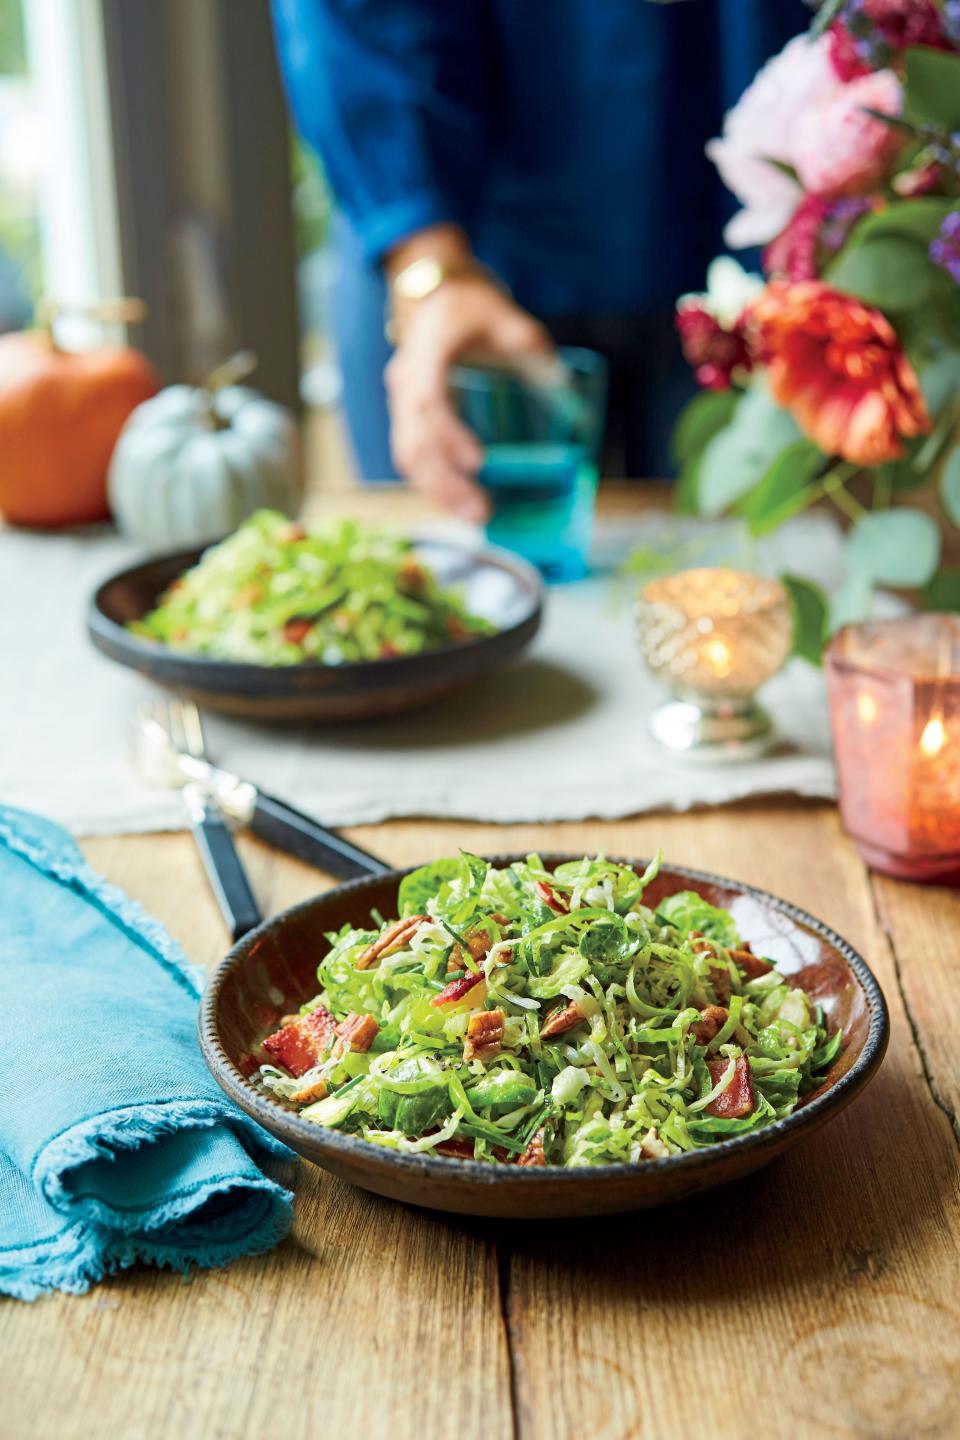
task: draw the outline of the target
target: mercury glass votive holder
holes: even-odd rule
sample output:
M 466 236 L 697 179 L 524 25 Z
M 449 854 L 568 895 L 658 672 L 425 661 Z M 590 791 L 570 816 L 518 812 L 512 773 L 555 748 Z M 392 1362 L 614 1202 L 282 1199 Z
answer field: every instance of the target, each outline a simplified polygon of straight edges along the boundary
M 650 720 L 651 733 L 664 747 L 692 761 L 725 762 L 752 758 L 765 752 L 776 739 L 771 720 L 755 699 L 755 691 L 780 670 L 791 648 L 792 620 L 787 593 L 778 581 L 729 569 L 697 568 L 648 582 L 637 599 L 636 622 L 641 649 L 650 671 L 670 688 L 670 698 L 656 709 Z
M 960 615 L 925 614 L 848 626 L 830 641 L 825 660 L 842 822 L 865 860 L 874 869 L 906 879 L 960 881 Z

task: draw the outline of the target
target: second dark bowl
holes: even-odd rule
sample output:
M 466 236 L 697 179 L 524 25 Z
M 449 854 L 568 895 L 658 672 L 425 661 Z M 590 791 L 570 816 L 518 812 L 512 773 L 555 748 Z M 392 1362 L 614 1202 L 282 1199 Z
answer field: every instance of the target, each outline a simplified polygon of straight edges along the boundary
M 332 722 L 389 715 L 423 706 L 501 667 L 532 640 L 542 621 L 542 584 L 537 572 L 520 558 L 496 549 L 473 550 L 450 541 L 415 541 L 416 554 L 428 564 L 442 585 L 459 589 L 469 610 L 497 626 L 495 634 L 416 655 L 332 666 L 314 662 L 280 666 L 241 663 L 178 651 L 138 636 L 125 627 L 151 610 L 166 587 L 201 557 L 201 549 L 154 558 L 112 576 L 99 587 L 91 601 L 86 624 L 94 645 L 110 658 L 194 699 L 202 707 L 254 719 Z

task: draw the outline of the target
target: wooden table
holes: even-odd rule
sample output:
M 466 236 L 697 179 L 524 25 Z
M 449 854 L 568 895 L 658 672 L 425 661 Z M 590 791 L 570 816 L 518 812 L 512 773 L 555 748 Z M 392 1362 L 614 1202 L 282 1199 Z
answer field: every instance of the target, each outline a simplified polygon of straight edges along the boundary
M 705 1437 L 865 1437 L 895 1440 L 960 1436 L 960 1212 L 957 1201 L 960 896 L 868 876 L 829 806 L 784 800 L 697 814 L 646 817 L 621 822 L 499 827 L 445 822 L 395 822 L 350 833 L 399 865 L 465 846 L 478 852 L 530 847 L 648 854 L 660 843 L 671 860 L 748 880 L 815 912 L 863 952 L 883 985 L 891 1010 L 892 1040 L 885 1066 L 863 1097 L 820 1134 L 756 1177 L 673 1208 L 607 1220 L 526 1226 L 417 1212 L 351 1189 L 308 1165 L 300 1173 L 295 1231 L 272 1255 L 190 1278 L 145 1271 L 124 1274 L 85 1295 L 0 1305 L 0 1437 L 66 1440 L 83 1436 L 191 1440 L 380 1440 L 585 1440 Z M 164 835 L 89 841 L 90 861 L 166 923 L 193 959 L 212 965 L 228 944 L 188 836 Z M 250 839 L 241 847 L 264 909 L 275 911 L 313 893 L 324 878 Z

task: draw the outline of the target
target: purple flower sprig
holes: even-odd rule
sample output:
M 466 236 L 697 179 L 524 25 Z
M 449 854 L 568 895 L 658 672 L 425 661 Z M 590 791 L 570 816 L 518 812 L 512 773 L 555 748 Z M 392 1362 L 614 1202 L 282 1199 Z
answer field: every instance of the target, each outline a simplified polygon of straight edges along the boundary
M 960 284 L 960 209 L 947 215 L 943 221 L 938 235 L 932 242 L 929 248 L 929 256 L 932 262 L 945 270 L 957 284 Z

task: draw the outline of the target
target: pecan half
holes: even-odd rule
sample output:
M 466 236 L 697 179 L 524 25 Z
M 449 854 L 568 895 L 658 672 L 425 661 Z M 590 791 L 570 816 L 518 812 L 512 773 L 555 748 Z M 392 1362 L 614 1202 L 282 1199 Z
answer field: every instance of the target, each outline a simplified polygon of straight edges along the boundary
M 329 1091 L 325 1080 L 319 1079 L 300 1088 L 291 1095 L 291 1099 L 297 1104 L 307 1104 L 324 1099 Z
M 564 1005 L 556 1006 L 548 1015 L 540 1031 L 540 1039 L 548 1039 L 566 1032 L 582 1022 L 584 1018 L 576 1003 L 572 1001 Z
M 371 1015 L 351 1013 L 336 1025 L 336 1033 L 340 1040 L 342 1048 L 357 1052 L 368 1051 L 379 1029 L 377 1021 Z
M 430 917 L 424 914 L 419 914 L 396 921 L 362 952 L 356 963 L 356 968 L 362 970 L 372 967 L 376 961 L 388 953 L 407 944 L 422 923 L 429 921 Z
M 545 1127 L 541 1126 L 533 1135 L 526 1149 L 516 1162 L 517 1166 L 530 1166 L 541 1167 L 547 1164 L 544 1151 Z
M 716 1005 L 709 1005 L 700 1012 L 702 1018 L 691 1026 L 691 1031 L 698 1045 L 705 1046 L 715 1037 L 727 1022 L 729 1012 L 724 1006 Z
M 467 1027 L 467 1036 L 463 1054 L 464 1061 L 470 1061 L 476 1059 L 485 1060 L 491 1057 L 499 1051 L 503 1037 L 505 1014 L 501 1009 L 479 1011 L 470 1017 Z

